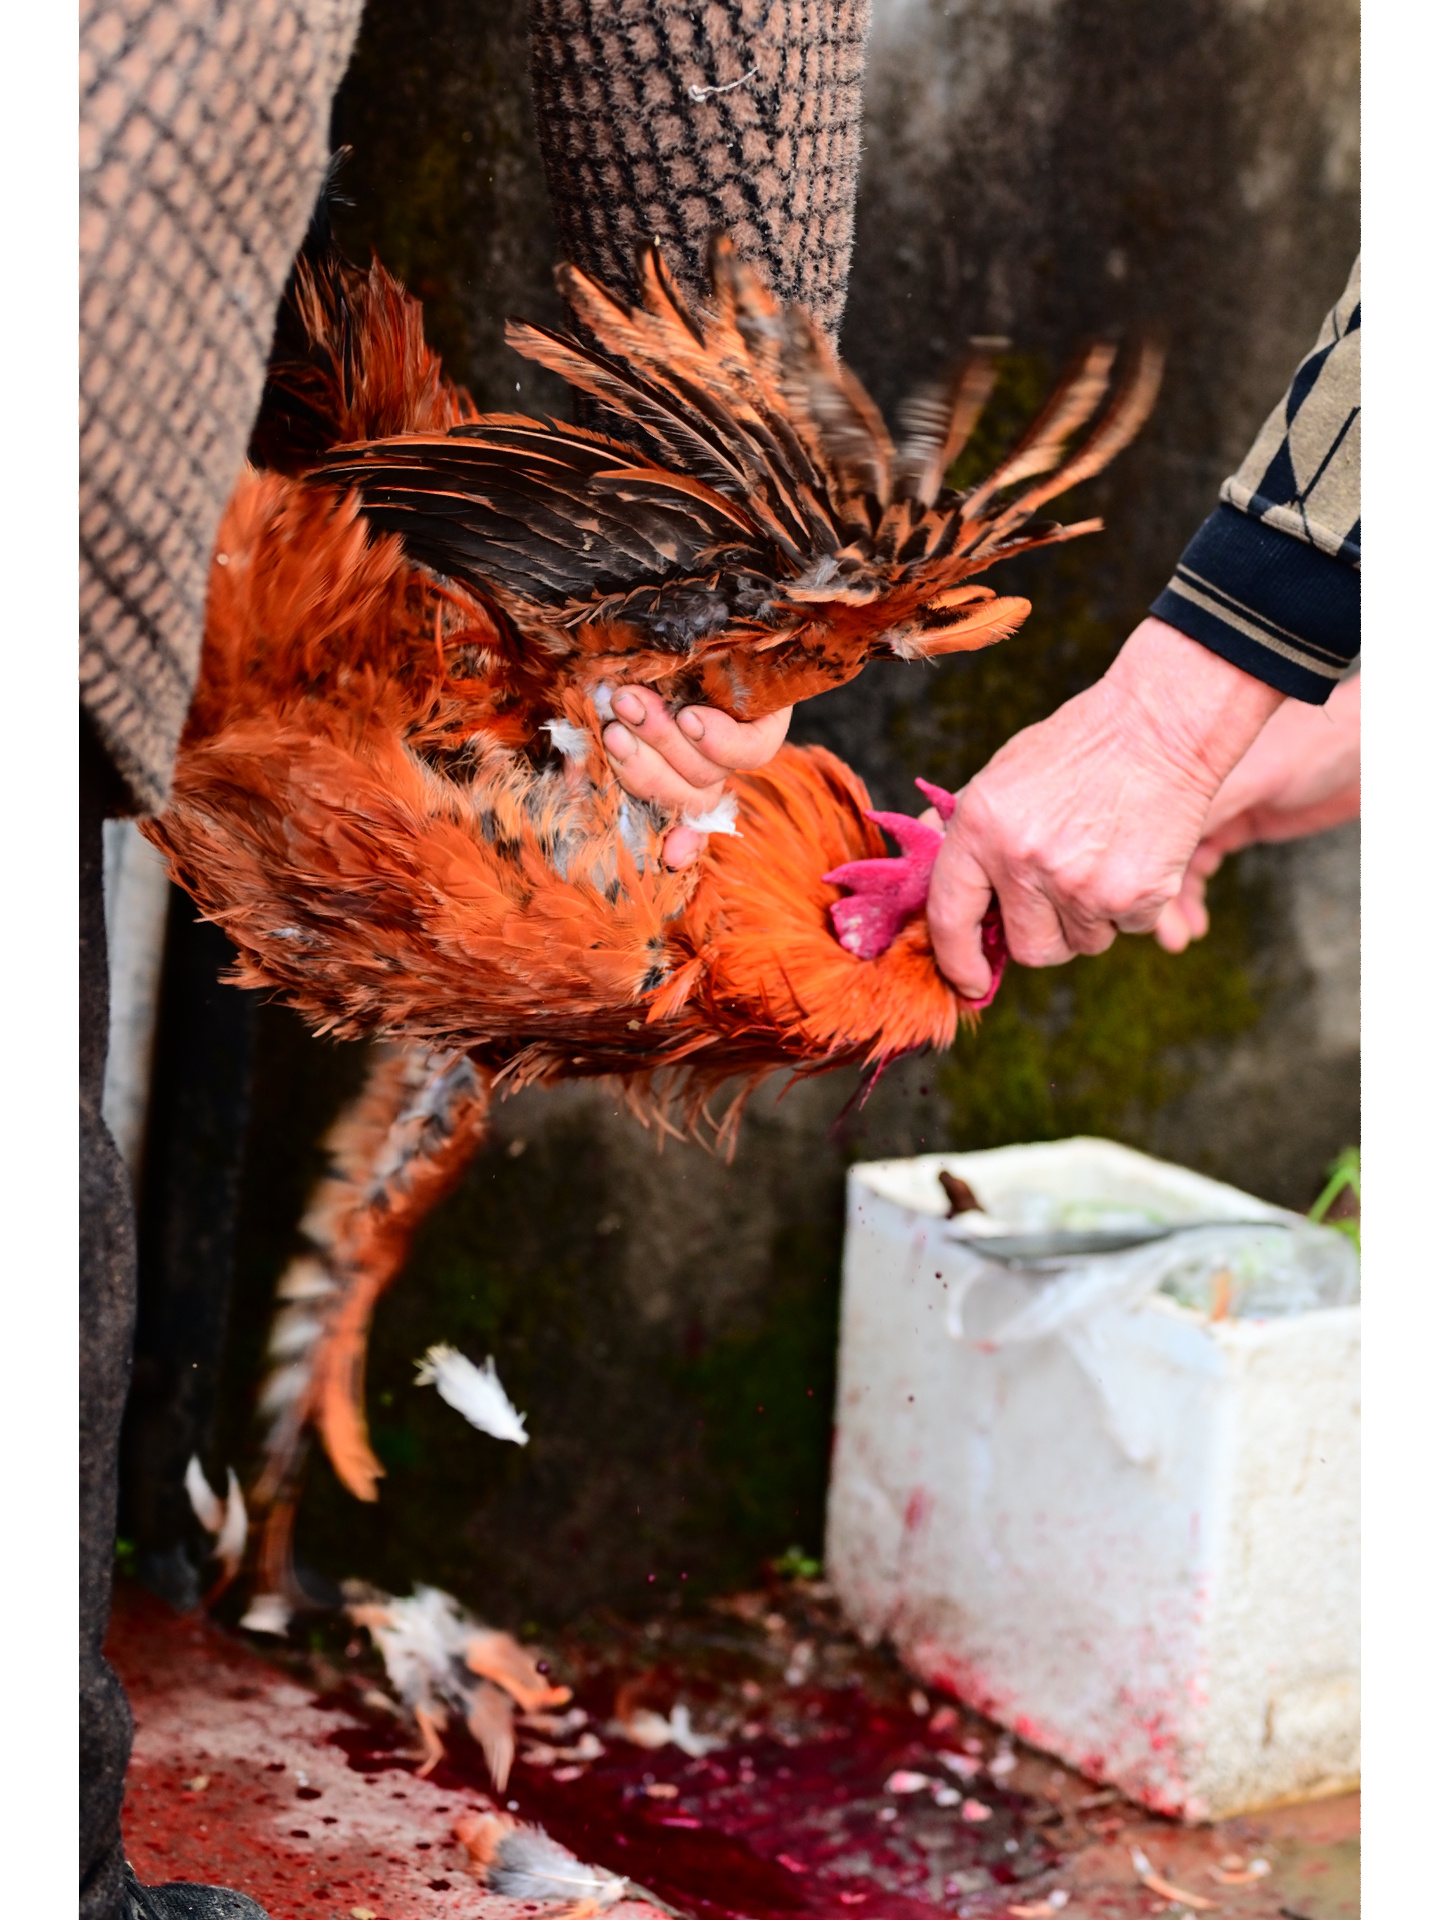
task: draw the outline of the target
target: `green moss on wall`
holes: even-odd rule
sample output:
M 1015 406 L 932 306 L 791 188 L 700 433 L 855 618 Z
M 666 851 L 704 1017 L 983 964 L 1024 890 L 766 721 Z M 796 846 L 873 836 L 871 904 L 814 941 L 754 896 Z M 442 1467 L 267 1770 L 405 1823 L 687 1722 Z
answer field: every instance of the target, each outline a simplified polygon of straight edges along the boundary
M 1238 1037 L 1260 1016 L 1255 970 L 1270 919 L 1269 903 L 1260 885 L 1244 886 L 1232 864 L 1210 884 L 1211 932 L 1179 957 L 1166 954 L 1151 939 L 1121 935 L 1107 953 L 1042 972 L 1011 966 L 998 999 L 973 1032 L 962 1032 L 938 1077 L 948 1099 L 954 1147 L 970 1148 L 1084 1132 L 1107 1133 L 1145 1145 L 1145 1118 L 1184 1090 L 1197 1046 Z M 995 649 L 945 662 L 920 701 L 901 707 L 893 730 L 894 746 L 909 770 L 956 790 L 1020 729 L 1036 723 L 1102 673 L 1125 635 L 1097 611 L 1088 593 L 1081 542 L 1011 565 L 1001 590 L 1029 593 L 1036 608 L 1019 635 Z
M 1151 939 L 1121 935 L 1107 954 L 1079 959 L 1062 971 L 1009 970 L 1002 992 L 975 1032 L 962 1034 L 939 1071 L 955 1147 L 970 1149 L 1084 1133 L 1110 1136 L 1144 1146 L 1148 1116 L 1188 1086 L 1194 1070 L 1190 1056 L 1200 1044 L 1237 1036 L 1259 1013 L 1249 969 L 1248 918 L 1240 891 L 1227 877 L 1214 889 L 1212 933 L 1181 956 L 1166 955 Z
M 759 1321 L 729 1332 L 671 1369 L 676 1390 L 699 1408 L 701 1484 L 686 1517 L 685 1536 L 701 1550 L 707 1577 L 729 1584 L 751 1579 L 758 1564 L 794 1545 L 817 1555 L 821 1550 L 838 1336 L 841 1225 L 838 1207 L 828 1219 L 780 1227 L 772 1242 L 769 1280 Z

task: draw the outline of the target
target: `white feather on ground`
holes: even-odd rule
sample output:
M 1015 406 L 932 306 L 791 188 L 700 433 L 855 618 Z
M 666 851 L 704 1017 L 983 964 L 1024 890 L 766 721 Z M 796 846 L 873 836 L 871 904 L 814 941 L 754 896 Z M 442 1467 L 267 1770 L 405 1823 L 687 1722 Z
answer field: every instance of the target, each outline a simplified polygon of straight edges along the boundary
M 253 1598 L 247 1611 L 238 1624 L 244 1630 L 283 1638 L 288 1636 L 291 1608 L 283 1597 L 275 1594 L 260 1594 Z
M 351 1603 L 347 1610 L 354 1621 L 367 1629 L 381 1654 L 390 1683 L 411 1711 L 433 1695 L 441 1699 L 453 1689 L 456 1666 L 463 1667 L 464 1652 L 478 1625 L 449 1593 L 419 1584 L 408 1599 L 379 1595 Z M 451 1704 L 463 1707 L 469 1704 L 452 1698 Z
M 635 1709 L 626 1720 L 613 1722 L 609 1730 L 638 1745 L 652 1751 L 673 1744 L 693 1759 L 699 1759 L 727 1744 L 723 1738 L 701 1734 L 693 1725 L 689 1709 L 685 1704 L 676 1704 L 667 1718 L 648 1708 Z
M 514 1758 L 514 1704 L 526 1707 L 562 1705 L 571 1698 L 568 1688 L 552 1686 L 522 1647 L 509 1635 L 486 1627 L 445 1591 L 418 1584 L 410 1598 L 396 1598 L 358 1582 L 345 1583 L 348 1616 L 369 1632 L 384 1661 L 387 1677 L 420 1728 L 427 1747 L 426 1773 L 440 1757 L 439 1733 L 452 1709 L 460 1712 L 483 1753 L 496 1788 L 503 1790 Z
M 617 1903 L 628 1892 L 628 1881 L 599 1867 L 582 1862 L 538 1827 L 521 1827 L 502 1839 L 488 1877 L 490 1890 L 517 1899 L 594 1899 L 601 1907 Z
M 582 1862 L 539 1827 L 520 1824 L 500 1814 L 464 1815 L 454 1830 L 480 1870 L 488 1890 L 516 1899 L 588 1901 L 600 1909 L 618 1903 L 629 1890 L 629 1881 L 605 1869 Z
M 522 1446 L 529 1444 L 523 1415 L 513 1406 L 499 1380 L 493 1356 L 489 1356 L 483 1369 L 452 1347 L 443 1343 L 430 1346 L 423 1360 L 417 1363 L 416 1385 L 434 1385 L 443 1400 L 466 1418 L 472 1426 L 498 1439 Z

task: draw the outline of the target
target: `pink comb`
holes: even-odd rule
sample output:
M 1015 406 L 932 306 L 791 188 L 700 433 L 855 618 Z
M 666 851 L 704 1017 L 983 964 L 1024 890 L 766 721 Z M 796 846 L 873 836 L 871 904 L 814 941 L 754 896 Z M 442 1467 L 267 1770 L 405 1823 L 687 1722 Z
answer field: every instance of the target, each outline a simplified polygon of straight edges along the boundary
M 866 816 L 893 836 L 902 848 L 899 856 L 851 861 L 824 875 L 825 881 L 850 888 L 850 896 L 832 904 L 829 910 L 839 943 L 858 959 L 873 960 L 888 949 L 907 920 L 925 907 L 931 874 L 944 834 L 912 816 L 872 810 Z M 982 998 L 964 1003 L 978 1010 L 989 1005 L 997 993 L 1008 955 L 997 901 L 993 896 L 981 928 L 983 953 L 991 968 L 990 986 Z M 956 804 L 954 795 L 920 778 L 914 784 L 947 822 Z

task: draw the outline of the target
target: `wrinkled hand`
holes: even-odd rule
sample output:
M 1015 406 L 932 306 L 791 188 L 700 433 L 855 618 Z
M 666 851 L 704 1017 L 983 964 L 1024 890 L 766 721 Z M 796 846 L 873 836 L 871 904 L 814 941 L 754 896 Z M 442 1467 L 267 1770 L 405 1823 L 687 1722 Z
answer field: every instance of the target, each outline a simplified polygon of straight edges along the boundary
M 1152 616 L 1135 630 L 1105 677 L 1040 723 L 1017 734 L 961 792 L 932 876 L 926 911 L 939 967 L 966 998 L 983 998 L 991 975 L 981 949 L 980 926 L 993 893 L 998 894 L 1009 953 L 1022 966 L 1049 966 L 1107 949 L 1118 931 L 1149 932 L 1179 893 L 1218 789 L 1282 700 L 1278 693 Z
M 1216 793 L 1178 894 L 1162 911 L 1154 937 L 1165 950 L 1176 954 L 1209 930 L 1204 888 L 1227 854 L 1251 844 L 1287 840 L 1326 830 L 1358 816 L 1360 809 L 1360 679 L 1359 675 L 1339 685 L 1323 707 L 1286 699 Z
M 689 818 L 702 818 L 721 801 L 727 772 L 757 769 L 771 760 L 786 736 L 792 709 L 785 708 L 751 723 L 740 723 L 714 708 L 690 706 L 672 717 L 661 698 L 649 688 L 625 687 L 612 697 L 616 720 L 606 727 L 602 739 L 617 778 L 633 797 L 678 809 Z M 665 864 L 674 870 L 690 865 L 705 842 L 705 833 L 683 824 L 671 829 L 664 843 Z

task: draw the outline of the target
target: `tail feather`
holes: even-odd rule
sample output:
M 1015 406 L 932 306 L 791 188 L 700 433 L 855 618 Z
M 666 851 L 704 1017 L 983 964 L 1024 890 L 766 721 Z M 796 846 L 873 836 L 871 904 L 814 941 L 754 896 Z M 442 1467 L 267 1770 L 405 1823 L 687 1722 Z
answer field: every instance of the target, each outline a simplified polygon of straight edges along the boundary
M 1103 400 L 1117 349 L 1108 342 L 1094 342 L 1082 350 L 1008 456 L 965 500 L 964 519 L 978 520 L 984 507 L 1003 489 L 1035 475 L 1050 472 L 1061 460 L 1070 437 L 1094 415 Z
M 989 399 L 997 377 L 997 352 L 990 348 L 979 348 L 955 367 L 946 381 L 920 390 L 901 405 L 900 418 L 904 436 L 894 465 L 897 497 L 913 499 L 926 508 L 933 506 L 949 469 L 970 438 Z
M 1164 352 L 1156 341 L 1143 339 L 1115 386 L 1108 406 L 1088 438 L 1073 456 L 1052 472 L 1041 484 L 1016 498 L 996 526 L 996 538 L 1003 538 L 1048 501 L 1099 473 L 1133 440 L 1149 416 L 1159 392 L 1164 366 Z
M 290 1483 L 305 1429 L 314 1425 L 339 1478 L 358 1499 L 374 1501 L 383 1468 L 370 1447 L 363 1403 L 365 1346 L 376 1300 L 403 1266 L 415 1228 L 461 1174 L 484 1137 L 490 1084 L 465 1056 L 440 1056 L 421 1045 L 380 1049 L 362 1093 L 341 1116 L 327 1140 L 332 1170 L 314 1194 L 302 1225 L 311 1249 L 289 1265 L 277 1289 L 282 1303 L 273 1326 L 269 1353 L 277 1365 L 262 1392 L 261 1406 L 273 1415 L 257 1499 L 273 1502 Z

